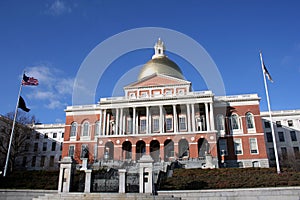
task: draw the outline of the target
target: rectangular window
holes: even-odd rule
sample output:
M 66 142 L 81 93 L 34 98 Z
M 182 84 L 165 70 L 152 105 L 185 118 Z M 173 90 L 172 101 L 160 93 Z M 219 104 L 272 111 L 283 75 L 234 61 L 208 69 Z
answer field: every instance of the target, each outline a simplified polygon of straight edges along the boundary
M 60 145 L 60 151 L 62 151 L 63 147 L 63 142 L 61 142 Z
M 74 145 L 70 145 L 69 147 L 68 156 L 73 158 L 74 157 L 75 147 Z
M 272 132 L 271 134 L 271 132 L 266 132 L 267 142 L 273 142 Z
M 55 133 L 57 132 L 53 133 L 53 138 L 57 138 L 57 133 Z
M 186 116 L 182 115 L 180 115 L 179 118 L 179 129 L 180 131 L 184 131 L 187 130 L 186 125 Z
M 167 89 L 166 91 L 165 89 L 165 95 L 169 96 L 172 95 L 172 90 L 171 89 Z
M 132 129 L 133 123 L 132 118 L 127 118 L 127 132 L 128 134 L 132 134 L 132 130 L 134 129 Z
M 56 150 L 56 142 L 52 142 L 51 150 L 54 151 Z
M 290 131 L 291 140 L 293 141 L 297 141 L 296 132 L 294 131 Z
M 147 120 L 145 118 L 141 118 L 143 119 L 140 119 L 140 133 L 145 133 L 146 131 L 146 126 Z
M 80 159 L 81 158 L 88 158 L 89 150 L 88 149 L 88 145 L 86 144 L 82 144 L 81 149 Z
M 34 152 L 37 152 L 38 150 L 38 143 L 35 143 L 34 146 Z
M 276 126 L 278 127 L 282 127 L 281 122 L 282 121 L 276 121 Z
M 146 92 L 141 92 L 141 97 L 144 98 L 148 97 L 148 93 Z
M 40 135 L 41 134 L 37 133 L 36 132 L 35 139 L 39 139 L 40 137 Z
M 159 124 L 159 117 L 153 117 L 152 124 L 153 133 L 154 132 L 159 132 L 159 127 L 160 129 Z
M 169 117 L 167 117 L 166 120 L 166 131 L 172 131 L 173 129 L 173 118 Z
M 45 156 L 41 156 L 40 167 L 44 167 L 45 165 L 45 161 L 46 157 Z
M 253 154 L 258 154 L 258 150 L 257 139 L 255 138 L 251 138 L 249 139 L 250 145 L 250 153 Z
M 288 158 L 287 152 L 287 148 L 285 147 L 281 147 L 281 151 L 282 159 L 285 160 Z
M 49 167 L 53 167 L 54 165 L 54 156 L 50 156 L 49 165 Z
M 289 127 L 293 127 L 293 120 L 288 120 L 288 125 Z
M 274 148 L 269 148 L 269 159 L 271 160 L 275 160 L 275 153 Z
M 44 139 L 47 139 L 48 137 L 48 133 L 45 133 L 44 135 Z
M 281 142 L 285 142 L 285 140 L 283 132 L 278 132 L 279 141 Z
M 61 137 L 63 140 L 64 136 L 64 132 L 61 133 Z
M 235 151 L 235 155 L 242 155 L 243 154 L 242 143 L 241 139 L 234 139 L 234 145 Z
M 44 142 L 43 145 L 43 151 L 47 151 L 47 142 Z
M 35 167 L 36 165 L 36 156 L 33 156 L 32 159 L 31 163 L 31 167 Z
M 271 128 L 270 123 L 269 121 L 264 121 L 264 124 L 265 128 Z
M 227 152 L 228 152 L 227 147 L 227 140 L 225 139 L 220 139 L 219 142 L 220 155 L 223 156 L 224 154 L 224 156 L 228 155 Z
M 298 159 L 296 160 L 300 159 L 300 156 L 299 147 L 293 147 L 295 159 Z

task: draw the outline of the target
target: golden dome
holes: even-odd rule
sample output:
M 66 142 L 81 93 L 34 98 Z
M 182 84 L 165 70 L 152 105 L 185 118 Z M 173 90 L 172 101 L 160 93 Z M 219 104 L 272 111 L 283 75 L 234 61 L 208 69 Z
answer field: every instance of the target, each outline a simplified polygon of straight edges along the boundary
M 155 73 L 158 74 L 162 74 L 178 78 L 183 79 L 184 79 L 182 72 L 176 63 L 169 59 L 165 56 L 162 57 L 154 58 L 147 62 L 142 68 L 138 77 L 138 80 L 140 80 L 145 77 L 151 75 Z
M 152 57 L 152 59 L 145 64 L 142 68 L 138 77 L 138 80 L 144 79 L 143 78 L 156 73 L 157 74 L 162 74 L 182 79 L 184 79 L 182 72 L 178 65 L 167 57 L 164 53 L 165 48 L 163 42 L 159 39 L 155 46 L 154 45 L 155 53 Z

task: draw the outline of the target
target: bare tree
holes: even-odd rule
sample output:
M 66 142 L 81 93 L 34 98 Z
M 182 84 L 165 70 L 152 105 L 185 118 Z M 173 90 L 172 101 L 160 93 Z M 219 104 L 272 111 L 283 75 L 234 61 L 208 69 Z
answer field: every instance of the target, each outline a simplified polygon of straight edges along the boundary
M 32 131 L 30 124 L 35 123 L 35 116 L 31 115 L 20 110 L 19 110 L 17 115 L 16 120 L 11 146 L 9 159 L 8 166 L 9 171 L 13 171 L 15 168 L 17 163 L 16 162 L 17 159 L 25 154 L 26 152 L 24 151 L 25 147 L 25 142 L 27 138 L 31 135 Z M 0 154 L 1 162 L 0 164 L 2 169 L 3 169 L 8 151 L 9 143 L 10 138 L 12 129 L 14 114 L 14 112 L 10 112 L 5 115 L 6 116 L 1 116 L 0 125 Z

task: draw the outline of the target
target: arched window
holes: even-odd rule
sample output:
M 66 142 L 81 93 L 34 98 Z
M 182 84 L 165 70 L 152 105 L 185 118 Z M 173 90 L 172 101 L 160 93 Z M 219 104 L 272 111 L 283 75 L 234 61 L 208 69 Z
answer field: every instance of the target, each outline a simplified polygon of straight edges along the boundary
M 89 136 L 89 122 L 84 122 L 82 126 L 82 136 Z
M 76 137 L 77 129 L 77 123 L 75 122 L 74 121 L 71 125 L 71 130 L 70 137 Z
M 231 117 L 231 126 L 232 130 L 239 130 L 240 129 L 240 125 L 239 116 L 236 114 L 232 114 Z
M 101 129 L 100 125 L 100 121 L 97 121 L 95 124 L 95 136 L 99 136 L 100 134 L 100 127 Z
M 217 117 L 216 121 L 217 123 L 217 130 L 222 131 L 226 130 L 225 129 L 224 120 L 224 116 L 222 114 L 218 114 Z
M 247 114 L 246 112 L 246 117 L 247 129 L 253 129 L 254 127 L 254 121 L 252 113 L 248 112 Z

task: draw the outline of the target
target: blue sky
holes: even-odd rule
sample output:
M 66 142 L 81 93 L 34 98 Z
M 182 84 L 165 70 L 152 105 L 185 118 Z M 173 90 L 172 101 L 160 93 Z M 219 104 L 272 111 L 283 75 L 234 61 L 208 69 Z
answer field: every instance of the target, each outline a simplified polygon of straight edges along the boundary
M 159 1 L 117 0 L 76 0 L 72 1 L 62 0 L 1 0 L 0 5 L 0 65 L 2 70 L 1 99 L 0 114 L 4 115 L 9 112 L 14 111 L 22 74 L 25 69 L 27 75 L 39 79 L 40 85 L 36 87 L 23 87 L 22 95 L 31 111 L 41 123 L 65 123 L 65 107 L 72 104 L 73 85 L 77 73 L 84 60 L 95 47 L 110 37 L 127 30 L 145 27 L 161 27 L 177 31 L 186 35 L 198 42 L 207 52 L 215 63 L 222 77 L 227 95 L 232 95 L 256 93 L 261 97 L 261 111 L 267 110 L 267 105 L 259 56 L 259 51 L 262 50 L 264 61 L 274 81 L 269 87 L 272 110 L 299 109 L 300 61 L 300 1 L 246 0 L 242 1 L 234 0 L 219 1 L 197 0 L 180 1 L 172 0 Z M 122 74 L 135 67 L 145 63 L 152 57 L 153 49 L 145 49 L 131 52 L 116 59 L 106 71 L 97 88 L 95 99 L 91 104 L 98 102 L 100 97 L 108 97 L 114 95 L 114 89 Z M 180 66 L 187 80 L 191 81 L 195 90 L 203 90 L 207 88 L 201 77 L 195 75 L 188 62 L 171 52 L 167 52 L 168 56 Z

